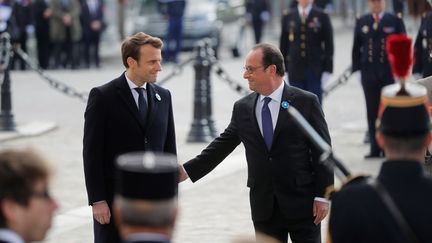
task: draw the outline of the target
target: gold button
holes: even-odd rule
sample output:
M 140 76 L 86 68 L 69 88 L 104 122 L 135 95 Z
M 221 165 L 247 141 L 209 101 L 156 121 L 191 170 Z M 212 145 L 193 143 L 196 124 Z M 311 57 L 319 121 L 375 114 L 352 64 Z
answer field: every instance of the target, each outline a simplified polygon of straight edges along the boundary
M 384 59 L 382 58 L 380 58 L 380 62 L 383 63 L 384 61 Z
M 300 36 L 301 40 L 305 40 L 305 35 L 303 34 Z
M 369 56 L 372 56 L 373 54 L 373 53 L 370 49 L 368 52 Z
M 305 57 L 306 55 L 304 51 L 302 51 L 301 54 L 302 57 Z
M 305 43 L 301 43 L 301 45 L 300 45 L 303 50 L 305 47 Z
M 372 57 L 369 57 L 368 60 L 371 64 L 373 61 Z

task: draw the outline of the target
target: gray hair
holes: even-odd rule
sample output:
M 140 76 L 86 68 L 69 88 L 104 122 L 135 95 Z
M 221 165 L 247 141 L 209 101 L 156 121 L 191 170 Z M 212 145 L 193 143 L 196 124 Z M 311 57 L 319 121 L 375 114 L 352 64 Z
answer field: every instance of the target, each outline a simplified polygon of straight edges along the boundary
M 174 225 L 174 220 L 177 210 L 178 205 L 177 198 L 155 201 L 148 200 L 130 199 L 125 198 L 120 196 L 116 196 L 114 203 L 119 210 L 121 215 L 122 220 L 124 224 L 134 226 L 157 227 L 170 227 Z

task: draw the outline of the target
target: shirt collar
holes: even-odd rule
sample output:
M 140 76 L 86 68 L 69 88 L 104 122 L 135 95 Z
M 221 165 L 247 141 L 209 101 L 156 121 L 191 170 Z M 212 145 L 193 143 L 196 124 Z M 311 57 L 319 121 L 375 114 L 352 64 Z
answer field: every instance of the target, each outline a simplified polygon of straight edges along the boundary
M 128 85 L 130 89 L 138 88 L 142 88 L 147 89 L 147 83 L 145 83 L 141 86 L 138 86 L 134 83 L 127 77 L 126 73 L 125 71 L 124 75 L 127 81 Z
M 260 94 L 259 101 L 262 102 L 265 97 L 269 97 L 273 100 L 279 103 L 280 103 L 282 99 L 282 95 L 284 86 L 284 82 L 283 79 L 280 85 L 273 93 L 268 96 L 265 96 Z
M 380 20 L 382 19 L 385 13 L 385 11 L 381 11 L 378 15 Z M 373 18 L 375 15 L 376 14 L 372 14 Z
M 308 16 L 312 8 L 312 4 L 307 5 L 304 9 L 305 10 L 306 16 Z M 302 16 L 303 8 L 302 6 L 298 5 L 297 7 L 298 9 L 298 13 L 299 11 L 300 16 Z
M 1 228 L 0 231 L 0 240 L 4 240 L 11 243 L 24 243 L 23 239 L 15 232 L 9 229 L 3 228 Z

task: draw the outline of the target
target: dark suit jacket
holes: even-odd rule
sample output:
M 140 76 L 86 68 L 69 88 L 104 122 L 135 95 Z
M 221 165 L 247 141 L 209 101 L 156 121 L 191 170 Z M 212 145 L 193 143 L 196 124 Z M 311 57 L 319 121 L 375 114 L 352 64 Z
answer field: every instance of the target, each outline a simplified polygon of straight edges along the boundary
M 423 77 L 427 77 L 432 75 L 432 59 L 431 55 L 432 51 L 432 13 L 428 13 L 422 20 L 421 25 L 418 32 L 415 43 L 414 50 L 415 61 L 413 69 L 413 73 L 421 73 Z
M 94 14 L 91 13 L 88 5 L 86 0 L 81 0 L 82 11 L 81 12 L 80 18 L 82 26 L 82 34 L 84 39 L 88 39 L 91 38 L 94 33 L 100 33 L 104 30 L 102 28 L 98 31 L 95 31 L 91 29 L 91 22 L 97 20 L 101 22 L 103 27 L 104 27 L 104 2 L 101 0 L 96 1 L 98 2 L 96 10 Z
M 310 142 L 295 123 L 285 109 L 281 108 L 274 133 L 272 147 L 270 152 L 266 146 L 257 122 L 255 112 L 256 101 L 259 95 L 254 92 L 235 103 L 230 124 L 221 135 L 217 138 L 198 156 L 183 165 L 193 183 L 204 176 L 212 170 L 233 151 L 241 141 L 245 147 L 248 170 L 248 176 L 247 185 L 250 189 L 250 201 L 253 221 L 266 220 L 271 216 L 274 204 L 274 199 L 277 199 L 282 211 L 287 218 L 295 219 L 312 217 L 312 206 L 314 197 L 323 197 L 327 186 L 333 184 L 333 173 L 319 163 L 320 153 Z M 330 143 L 328 130 L 321 107 L 316 96 L 308 92 L 285 85 L 281 101 L 287 101 L 291 105 L 297 108 L 324 139 Z
M 149 111 L 147 126 L 145 126 L 123 73 L 120 77 L 106 84 L 91 90 L 85 114 L 83 148 L 84 168 L 89 204 L 102 200 L 107 200 L 109 204 L 113 198 L 115 170 L 115 158 L 121 154 L 134 151 L 155 151 L 176 154 L 176 147 L 172 105 L 170 91 L 153 84 L 147 83 L 147 91 Z
M 362 86 L 370 86 L 381 87 L 390 84 L 394 82 L 392 71 L 387 57 L 386 44 L 387 35 L 405 33 L 405 27 L 402 20 L 394 15 L 385 12 L 375 31 L 374 26 L 374 19 L 372 14 L 366 14 L 357 20 L 354 32 L 354 40 L 352 52 L 352 71 L 354 72 L 360 69 L 361 73 Z
M 305 79 L 305 67 L 310 68 L 316 77 L 321 77 L 322 71 L 333 73 L 333 56 L 334 52 L 333 33 L 332 27 L 329 16 L 320 9 L 313 6 L 304 24 L 302 22 L 297 8 L 291 9 L 289 13 L 283 16 L 280 40 L 280 49 L 284 57 L 285 64 L 290 80 L 301 81 Z
M 333 195 L 329 225 L 330 232 L 333 243 L 344 243 L 348 242 L 353 243 L 381 243 L 385 242 L 400 243 L 411 242 L 404 237 L 394 219 L 377 194 L 364 180 L 357 180 L 349 183 L 338 192 Z M 432 201 L 432 179 L 430 175 L 426 175 L 420 161 L 405 161 L 388 161 L 383 164 L 380 172 L 378 178 L 387 190 L 417 237 L 420 243 L 432 242 L 432 232 L 430 228 L 430 220 L 432 216 L 432 211 L 431 207 Z

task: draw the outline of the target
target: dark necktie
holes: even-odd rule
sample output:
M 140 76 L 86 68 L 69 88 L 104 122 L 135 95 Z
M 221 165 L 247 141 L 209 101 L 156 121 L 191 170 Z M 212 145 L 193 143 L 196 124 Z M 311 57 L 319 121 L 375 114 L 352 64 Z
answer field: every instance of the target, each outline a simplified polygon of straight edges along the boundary
M 273 128 L 272 119 L 269 107 L 268 108 L 268 103 L 272 100 L 269 96 L 264 98 L 264 103 L 262 109 L 261 115 L 262 121 L 262 127 L 264 140 L 266 144 L 268 149 L 270 150 L 271 148 L 273 137 Z
M 137 93 L 139 94 L 138 101 L 138 109 L 140 114 L 143 119 L 144 122 L 148 121 L 147 120 L 147 103 L 144 97 L 144 93 L 142 93 L 146 90 L 143 88 L 134 88 Z

